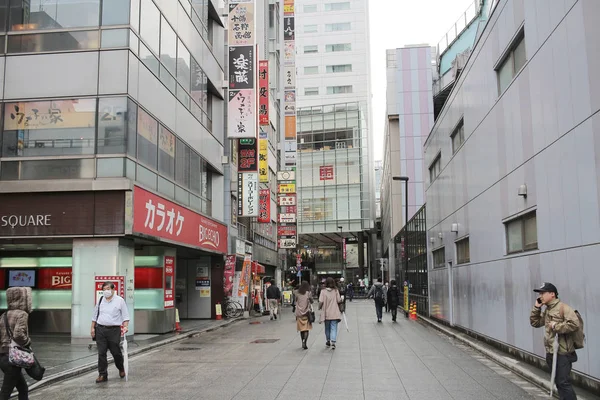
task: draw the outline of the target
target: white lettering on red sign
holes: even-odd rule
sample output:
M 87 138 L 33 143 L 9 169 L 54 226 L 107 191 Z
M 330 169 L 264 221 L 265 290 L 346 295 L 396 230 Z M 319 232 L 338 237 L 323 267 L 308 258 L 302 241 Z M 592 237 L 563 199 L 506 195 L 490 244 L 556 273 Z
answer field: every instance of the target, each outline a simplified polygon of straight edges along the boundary
M 199 225 L 199 240 L 200 244 L 208 245 L 215 248 L 218 248 L 220 241 L 220 236 L 218 231 L 202 225 Z
M 176 215 L 174 207 L 169 210 L 165 211 L 165 205 L 159 202 L 155 205 L 150 198 L 145 205 L 147 212 L 144 227 L 146 227 L 160 232 L 164 231 L 173 234 L 174 224 L 177 229 L 176 236 L 180 236 L 185 219 L 183 215 L 182 216 L 178 210 Z M 154 228 L 155 222 L 155 216 L 159 216 L 160 221 L 156 228 Z M 166 227 L 165 226 L 165 221 L 168 220 Z
M 51 281 L 51 286 L 56 288 L 67 287 L 71 287 L 71 276 L 69 275 L 53 275 Z

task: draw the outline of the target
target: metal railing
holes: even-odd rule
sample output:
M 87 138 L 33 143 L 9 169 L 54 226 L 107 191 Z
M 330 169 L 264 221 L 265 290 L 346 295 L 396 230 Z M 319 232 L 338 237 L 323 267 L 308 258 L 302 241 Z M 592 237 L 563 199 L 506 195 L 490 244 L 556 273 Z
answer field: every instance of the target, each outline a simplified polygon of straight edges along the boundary
M 470 24 L 474 20 L 477 18 L 480 13 L 482 4 L 482 0 L 473 0 L 473 2 L 437 44 L 438 59 Z

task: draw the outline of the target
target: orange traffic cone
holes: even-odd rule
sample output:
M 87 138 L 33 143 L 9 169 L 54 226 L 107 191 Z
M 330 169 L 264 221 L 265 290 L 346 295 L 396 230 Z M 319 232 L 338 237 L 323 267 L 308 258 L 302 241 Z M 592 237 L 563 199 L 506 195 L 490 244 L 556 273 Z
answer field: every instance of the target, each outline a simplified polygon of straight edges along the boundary
M 416 302 L 413 302 L 411 307 L 410 318 L 412 320 L 417 320 L 417 310 L 416 312 L 417 307 Z
M 180 320 L 178 310 L 176 307 L 176 314 L 175 331 L 177 332 L 181 332 Z
M 216 311 L 216 320 L 222 320 L 222 310 L 220 302 L 215 305 Z

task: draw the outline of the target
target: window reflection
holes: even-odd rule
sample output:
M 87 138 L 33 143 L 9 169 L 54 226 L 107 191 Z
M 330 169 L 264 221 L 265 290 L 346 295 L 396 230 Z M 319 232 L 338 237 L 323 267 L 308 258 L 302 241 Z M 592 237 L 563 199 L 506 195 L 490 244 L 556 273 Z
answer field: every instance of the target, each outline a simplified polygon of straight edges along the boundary
M 61 179 L 89 179 L 94 178 L 94 159 L 71 159 L 49 160 L 35 160 L 7 162 L 2 162 L 2 167 L 1 180 L 38 180 Z
M 7 53 L 13 53 L 36 52 L 64 51 L 73 50 L 98 49 L 99 45 L 99 37 L 97 29 L 96 31 L 84 31 L 62 32 L 44 33 L 36 34 L 14 35 L 8 36 L 8 44 Z
M 75 99 L 73 100 L 65 100 L 9 103 L 5 104 L 5 112 L 2 151 L 2 155 L 6 157 L 59 155 L 94 154 L 96 103 L 96 99 Z
M 99 26 L 100 8 L 100 0 L 11 0 L 10 5 L 10 29 L 14 31 L 48 29 L 55 29 L 66 28 Z
M 153 0 L 141 0 L 141 37 L 148 45 L 154 53 L 159 54 L 160 30 L 160 12 L 152 1 Z
M 157 121 L 142 109 L 138 108 L 137 145 L 137 154 L 138 160 L 152 168 L 157 169 L 157 163 L 158 125 Z
M 99 154 L 121 154 L 126 152 L 127 140 L 126 134 L 127 130 L 127 97 L 121 97 L 119 98 L 102 98 L 99 100 L 98 115 L 98 134 L 97 145 Z
M 129 18 L 130 4 L 129 0 L 103 0 L 102 11 L 102 26 L 113 25 L 125 25 L 129 23 Z

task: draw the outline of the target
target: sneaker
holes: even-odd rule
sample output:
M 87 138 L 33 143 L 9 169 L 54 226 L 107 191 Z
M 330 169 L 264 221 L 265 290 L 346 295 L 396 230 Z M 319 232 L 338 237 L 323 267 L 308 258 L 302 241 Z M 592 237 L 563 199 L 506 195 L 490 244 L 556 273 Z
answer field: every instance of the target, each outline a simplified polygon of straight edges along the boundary
M 383 321 L 380 319 L 379 318 L 377 322 L 380 323 Z
M 274 314 L 274 319 L 277 320 L 277 314 Z
M 336 348 L 336 343 L 334 342 L 332 342 L 332 350 L 335 350 Z
M 329 347 L 330 347 L 331 344 L 330 341 L 326 341 L 326 346 Z

